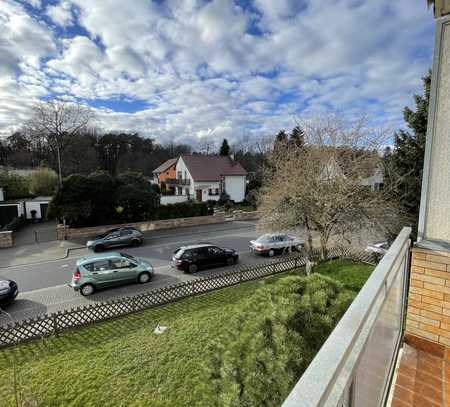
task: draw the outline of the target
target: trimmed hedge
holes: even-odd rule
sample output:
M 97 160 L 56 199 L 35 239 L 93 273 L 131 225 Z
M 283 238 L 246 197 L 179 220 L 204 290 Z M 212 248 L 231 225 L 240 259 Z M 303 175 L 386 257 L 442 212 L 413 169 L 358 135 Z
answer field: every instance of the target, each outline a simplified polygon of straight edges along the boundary
M 195 217 L 200 216 L 204 216 L 208 215 L 208 205 L 204 202 L 182 202 L 178 203 L 163 205 L 159 206 L 156 211 L 156 216 L 155 220 L 159 220 L 181 218 Z

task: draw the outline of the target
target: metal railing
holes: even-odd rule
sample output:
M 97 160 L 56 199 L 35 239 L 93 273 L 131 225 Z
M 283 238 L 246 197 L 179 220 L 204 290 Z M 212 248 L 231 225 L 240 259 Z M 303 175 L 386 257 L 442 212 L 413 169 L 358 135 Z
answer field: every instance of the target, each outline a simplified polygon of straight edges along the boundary
M 191 181 L 190 179 L 186 178 L 167 178 L 165 181 L 166 185 L 179 185 L 186 186 L 190 185 Z
M 343 317 L 284 402 L 282 407 L 378 407 L 386 404 L 391 381 L 399 348 L 402 341 L 409 270 L 409 253 L 411 228 L 404 228 L 380 262 Z

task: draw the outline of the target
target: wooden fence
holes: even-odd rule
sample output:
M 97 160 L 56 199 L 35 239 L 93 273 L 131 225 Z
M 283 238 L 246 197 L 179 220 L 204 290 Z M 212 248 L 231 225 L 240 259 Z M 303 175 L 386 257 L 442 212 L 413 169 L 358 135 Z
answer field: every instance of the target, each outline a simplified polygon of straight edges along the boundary
M 0 348 L 29 340 L 55 335 L 64 331 L 93 323 L 118 317 L 150 308 L 166 304 L 185 298 L 209 292 L 214 290 L 292 270 L 306 265 L 306 258 L 302 253 L 285 257 L 280 260 L 272 261 L 258 265 L 245 266 L 212 276 L 197 279 L 158 289 L 154 289 L 138 295 L 125 297 L 120 299 L 97 303 L 90 305 L 57 312 L 10 324 L 0 329 Z M 372 254 L 364 253 L 350 253 L 348 249 L 342 248 L 334 248 L 329 250 L 327 258 L 344 258 L 356 260 L 372 264 L 376 264 L 376 258 Z

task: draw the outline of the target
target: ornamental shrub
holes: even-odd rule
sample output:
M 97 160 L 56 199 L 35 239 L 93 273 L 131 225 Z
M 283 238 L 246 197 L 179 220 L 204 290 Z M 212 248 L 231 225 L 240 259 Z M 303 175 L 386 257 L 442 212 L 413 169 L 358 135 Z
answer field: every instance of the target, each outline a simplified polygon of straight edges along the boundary
M 355 294 L 345 289 L 339 282 L 317 274 L 309 276 L 294 276 L 285 278 L 276 284 L 270 284 L 256 291 L 244 304 L 232 323 L 232 329 L 221 337 L 213 347 L 212 357 L 205 366 L 207 376 L 199 391 L 202 406 L 244 407 L 259 406 L 279 406 L 310 363 L 353 299 Z M 211 400 L 216 400 L 212 405 Z

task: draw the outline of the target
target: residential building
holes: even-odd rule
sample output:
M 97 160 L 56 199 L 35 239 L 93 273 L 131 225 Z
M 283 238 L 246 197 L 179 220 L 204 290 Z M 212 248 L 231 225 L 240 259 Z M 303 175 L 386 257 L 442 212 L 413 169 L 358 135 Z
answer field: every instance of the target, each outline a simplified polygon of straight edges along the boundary
M 245 195 L 247 179 L 247 171 L 237 162 L 227 156 L 194 154 L 190 155 L 182 155 L 177 159 L 173 176 L 165 178 L 164 181 L 167 187 L 175 190 L 176 201 L 192 199 L 201 202 L 205 202 L 209 200 L 219 200 L 221 193 L 224 192 L 229 195 L 230 199 L 235 202 L 241 202 L 245 199 Z M 168 161 L 156 169 L 160 172 L 162 168 L 169 168 L 170 164 Z
M 153 171 L 153 182 L 161 187 L 165 184 L 167 189 L 172 191 L 173 194 L 175 192 L 175 188 L 173 185 L 167 186 L 166 181 L 168 179 L 172 179 L 176 177 L 176 165 L 179 158 L 173 158 L 175 159 L 170 159 L 166 161 Z
M 361 184 L 364 186 L 370 187 L 373 190 L 379 190 L 383 188 L 384 182 L 383 171 L 381 167 L 377 166 L 368 177 L 362 179 Z

